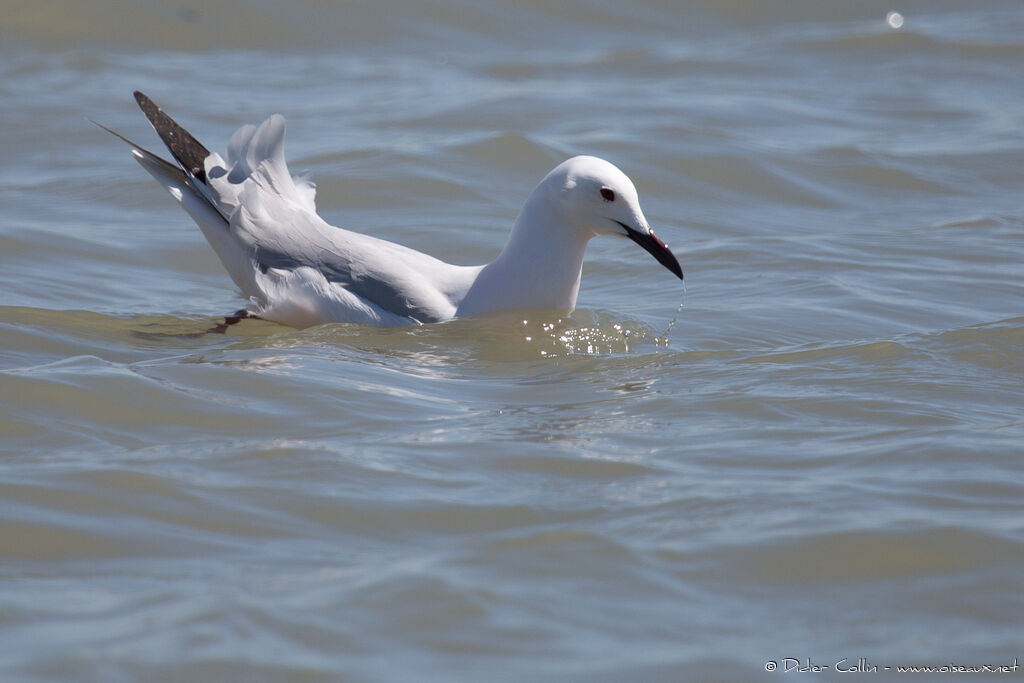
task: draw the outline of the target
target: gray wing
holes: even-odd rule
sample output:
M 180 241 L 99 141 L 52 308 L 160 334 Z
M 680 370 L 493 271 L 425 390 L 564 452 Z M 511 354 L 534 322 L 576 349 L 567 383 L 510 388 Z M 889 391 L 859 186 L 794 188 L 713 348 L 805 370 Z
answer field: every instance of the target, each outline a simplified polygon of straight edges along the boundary
M 450 286 L 457 287 L 462 269 L 392 242 L 331 226 L 317 215 L 286 203 L 263 204 L 259 212 L 251 212 L 248 201 L 243 201 L 242 210 L 232 217 L 232 226 L 252 247 L 252 252 L 260 270 L 265 273 L 270 269 L 291 270 L 308 266 L 320 272 L 328 282 L 338 285 L 385 310 L 422 323 L 435 322 L 453 317 L 455 306 L 443 291 Z
M 151 154 L 146 154 L 178 173 L 227 221 L 231 233 L 246 245 L 258 269 L 265 274 L 269 269 L 290 270 L 306 266 L 318 270 L 329 281 L 385 310 L 421 322 L 435 322 L 453 316 L 455 307 L 442 290 L 462 277 L 462 270 L 421 253 L 384 240 L 330 226 L 315 213 L 313 184 L 291 177 L 284 158 L 284 119 L 276 114 L 259 126 L 242 126 L 228 143 L 227 161 L 212 153 L 143 93 L 134 92 L 138 104 L 182 170 Z

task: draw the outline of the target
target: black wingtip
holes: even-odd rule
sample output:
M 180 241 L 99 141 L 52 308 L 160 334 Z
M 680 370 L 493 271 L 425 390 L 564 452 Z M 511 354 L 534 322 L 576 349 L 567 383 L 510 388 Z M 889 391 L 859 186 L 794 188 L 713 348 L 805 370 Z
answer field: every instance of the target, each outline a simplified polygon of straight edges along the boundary
M 140 91 L 136 90 L 133 95 L 140 108 L 175 159 L 188 174 L 205 183 L 206 179 L 204 167 L 204 161 L 211 153 L 187 131 L 176 122 L 154 103 L 150 98 Z

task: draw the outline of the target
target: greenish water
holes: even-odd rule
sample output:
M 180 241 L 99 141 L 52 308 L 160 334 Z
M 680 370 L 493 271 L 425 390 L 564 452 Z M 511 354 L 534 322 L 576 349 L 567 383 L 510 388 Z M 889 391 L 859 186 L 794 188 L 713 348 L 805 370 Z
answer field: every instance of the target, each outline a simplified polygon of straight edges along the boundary
M 793 661 L 821 666 L 824 680 L 867 657 L 882 681 L 901 665 L 1011 665 L 1021 650 L 1024 543 L 1024 92 L 1017 88 L 1024 51 L 1024 9 L 1017 3 L 868 2 L 518 3 L 329 4 L 248 2 L 202 5 L 41 2 L 8 7 L 0 41 L 0 252 L 0 677 L 12 680 L 744 680 L 783 677 Z M 569 317 L 539 310 L 395 331 L 336 325 L 297 331 L 256 320 L 206 333 L 245 303 L 190 220 L 91 118 L 157 148 L 130 92 L 142 88 L 211 148 L 221 148 L 236 127 L 279 111 L 288 118 L 291 167 L 311 170 L 325 218 L 459 263 L 484 263 L 496 254 L 525 195 L 555 163 L 580 152 L 605 156 L 633 177 L 650 223 L 681 257 L 687 290 L 642 252 L 595 240 L 588 250 L 578 310 Z

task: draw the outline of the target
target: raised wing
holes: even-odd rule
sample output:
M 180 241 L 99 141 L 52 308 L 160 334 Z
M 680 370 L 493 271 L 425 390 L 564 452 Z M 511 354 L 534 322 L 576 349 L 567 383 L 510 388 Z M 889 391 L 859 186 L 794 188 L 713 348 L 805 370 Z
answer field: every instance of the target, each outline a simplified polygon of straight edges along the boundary
M 305 178 L 291 176 L 284 157 L 285 120 L 277 114 L 257 126 L 243 126 L 229 140 L 225 158 L 211 152 L 140 91 L 135 93 L 137 102 L 181 169 L 123 138 L 141 153 L 140 162 L 174 194 L 198 223 L 242 291 L 267 307 L 270 297 L 289 297 L 289 283 L 301 279 L 306 297 L 311 289 L 329 303 L 338 319 L 344 316 L 338 311 L 353 294 L 374 310 L 419 322 L 435 322 L 453 317 L 457 302 L 469 287 L 479 269 L 454 266 L 394 243 L 331 226 L 316 213 L 314 185 Z M 187 206 L 182 194 L 194 205 L 197 199 L 205 200 L 212 212 Z M 223 218 L 223 224 L 204 214 L 214 212 Z M 289 276 L 303 269 L 302 279 Z

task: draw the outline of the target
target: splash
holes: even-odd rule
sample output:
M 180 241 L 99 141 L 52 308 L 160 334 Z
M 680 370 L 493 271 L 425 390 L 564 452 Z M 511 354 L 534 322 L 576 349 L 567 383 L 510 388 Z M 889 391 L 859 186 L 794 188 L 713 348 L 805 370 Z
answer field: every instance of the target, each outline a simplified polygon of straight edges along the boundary
M 681 293 L 680 301 L 671 320 L 669 322 L 664 332 L 654 338 L 653 342 L 656 346 L 663 347 L 668 347 L 670 343 L 670 335 L 672 330 L 677 323 L 685 305 L 686 291 L 685 281 L 684 280 Z

